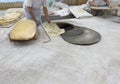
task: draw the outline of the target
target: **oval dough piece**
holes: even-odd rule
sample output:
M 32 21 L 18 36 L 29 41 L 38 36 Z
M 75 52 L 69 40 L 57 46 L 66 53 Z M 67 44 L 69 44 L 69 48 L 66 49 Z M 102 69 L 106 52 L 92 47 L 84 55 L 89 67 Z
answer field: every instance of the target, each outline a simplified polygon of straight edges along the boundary
M 13 28 L 10 32 L 10 39 L 13 40 L 29 40 L 33 38 L 35 36 L 36 32 L 36 23 L 34 21 L 30 20 L 22 20 L 18 22 L 17 22 Z

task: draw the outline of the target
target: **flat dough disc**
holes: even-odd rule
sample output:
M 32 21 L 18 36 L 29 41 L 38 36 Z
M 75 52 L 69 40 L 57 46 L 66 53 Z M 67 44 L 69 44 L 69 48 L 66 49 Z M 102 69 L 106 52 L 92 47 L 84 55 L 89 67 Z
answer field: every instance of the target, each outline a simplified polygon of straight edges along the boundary
M 22 20 L 18 22 L 17 22 L 13 28 L 10 32 L 10 39 L 13 40 L 27 40 L 31 39 L 35 36 L 36 32 L 36 23 L 34 21 L 30 20 Z

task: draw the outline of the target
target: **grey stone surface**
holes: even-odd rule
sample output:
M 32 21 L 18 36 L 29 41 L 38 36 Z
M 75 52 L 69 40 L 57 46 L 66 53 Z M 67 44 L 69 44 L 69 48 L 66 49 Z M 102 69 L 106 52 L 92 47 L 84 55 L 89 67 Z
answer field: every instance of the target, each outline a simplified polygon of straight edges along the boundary
M 25 42 L 10 42 L 8 36 L 9 31 L 13 28 L 0 28 L 0 84 L 119 84 L 120 82 L 119 74 L 120 74 L 119 68 L 120 58 L 120 24 L 112 21 L 109 19 L 114 19 L 114 17 L 110 17 L 105 19 L 100 17 L 93 17 L 91 18 L 64 20 L 64 22 L 69 22 L 78 26 L 81 26 L 89 28 L 94 30 L 98 32 L 102 35 L 102 40 L 98 43 L 94 45 L 88 46 L 74 45 L 64 41 L 61 37 L 62 36 L 56 37 L 51 37 L 51 41 L 48 43 L 42 43 L 47 40 L 48 40 L 47 36 L 41 28 L 40 25 L 38 28 L 40 32 L 40 34 L 37 40 L 33 41 Z

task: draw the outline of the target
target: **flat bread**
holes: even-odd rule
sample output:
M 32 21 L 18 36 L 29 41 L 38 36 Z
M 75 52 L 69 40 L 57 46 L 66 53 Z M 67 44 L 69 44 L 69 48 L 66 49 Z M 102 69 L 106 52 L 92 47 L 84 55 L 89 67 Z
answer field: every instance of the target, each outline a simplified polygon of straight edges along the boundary
M 24 9 L 22 8 L 10 8 L 6 10 L 6 13 L 10 13 L 17 12 L 21 13 L 21 15 L 24 15 Z
M 68 8 L 70 9 L 70 10 L 73 15 L 77 18 L 82 18 L 91 17 L 93 15 L 84 10 L 79 7 L 75 6 L 72 6 Z
M 9 35 L 11 40 L 27 40 L 31 39 L 35 36 L 36 32 L 36 23 L 32 20 L 22 20 L 18 22 L 14 25 L 14 26 L 12 30 L 11 30 Z
M 17 12 L 10 12 L 12 13 L 7 13 L 2 17 L 0 19 L 0 26 L 6 26 L 12 23 L 17 20 L 17 19 L 21 17 L 21 13 Z
M 56 23 L 49 23 L 51 24 L 47 23 L 44 23 L 43 25 L 48 34 L 48 35 L 53 36 L 58 36 L 65 32 L 65 30 L 64 29 L 60 29 Z

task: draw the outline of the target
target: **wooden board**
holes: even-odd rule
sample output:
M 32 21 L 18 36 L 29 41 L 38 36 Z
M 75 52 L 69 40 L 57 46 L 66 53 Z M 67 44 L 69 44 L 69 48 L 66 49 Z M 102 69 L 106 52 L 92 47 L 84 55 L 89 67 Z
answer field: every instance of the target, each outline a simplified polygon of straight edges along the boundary
M 104 7 L 91 7 L 92 10 L 118 10 L 116 8 Z

